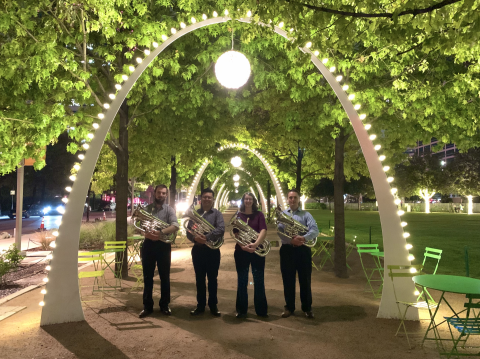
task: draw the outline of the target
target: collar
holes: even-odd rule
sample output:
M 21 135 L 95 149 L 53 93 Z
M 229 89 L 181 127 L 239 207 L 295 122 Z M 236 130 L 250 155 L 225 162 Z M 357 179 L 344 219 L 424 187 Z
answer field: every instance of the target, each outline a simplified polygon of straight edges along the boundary
M 287 211 L 290 213 L 297 214 L 295 213 L 300 213 L 302 210 L 299 206 L 296 211 L 294 211 L 290 208 L 289 207 Z
M 152 211 L 157 211 L 157 212 L 163 209 L 164 209 L 166 204 L 165 203 L 159 208 L 158 208 L 156 203 L 154 201 L 152 204 Z
M 204 211 L 202 207 L 201 207 L 196 211 L 201 214 L 205 213 L 205 211 Z M 207 212 L 206 213 L 213 213 L 213 208 L 214 210 L 213 205 L 210 210 Z

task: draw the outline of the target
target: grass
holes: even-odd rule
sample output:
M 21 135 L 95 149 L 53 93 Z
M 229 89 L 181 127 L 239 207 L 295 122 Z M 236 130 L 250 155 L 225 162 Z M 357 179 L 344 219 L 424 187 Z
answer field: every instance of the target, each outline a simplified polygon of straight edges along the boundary
M 477 238 L 480 234 L 480 214 L 471 215 L 447 213 L 406 213 L 401 219 L 409 224 L 405 229 L 411 235 L 408 241 L 414 246 L 409 252 L 415 256 L 414 264 L 422 264 L 425 247 L 431 247 L 443 250 L 437 274 L 466 275 L 465 266 L 465 246 L 468 246 L 470 270 L 470 276 L 480 278 L 480 242 Z M 345 211 L 346 239 L 350 243 L 356 235 L 356 243 L 369 243 L 370 239 L 369 231 L 371 226 L 371 243 L 377 243 L 383 251 L 382 231 L 378 212 Z M 309 210 L 316 220 L 318 225 L 324 233 L 328 233 L 328 222 L 332 227 L 334 224 L 334 215 L 328 210 Z M 428 261 L 433 259 L 427 259 L 426 267 L 429 268 Z

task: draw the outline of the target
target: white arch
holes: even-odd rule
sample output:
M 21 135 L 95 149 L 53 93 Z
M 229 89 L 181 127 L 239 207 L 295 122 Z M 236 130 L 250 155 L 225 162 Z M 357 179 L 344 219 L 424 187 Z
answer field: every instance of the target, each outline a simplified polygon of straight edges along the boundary
M 218 192 L 216 197 L 214 207 L 218 209 L 219 207 L 220 202 L 220 198 L 222 191 L 225 186 L 225 183 L 223 183 Z
M 223 206 L 227 206 L 226 205 L 228 202 L 228 196 L 230 192 L 231 191 L 227 191 L 227 193 L 224 198 L 223 205 Z
M 229 16 L 213 18 L 198 22 L 192 20 L 192 24 L 178 31 L 160 45 L 153 43 L 153 49 L 147 53 L 145 59 L 139 58 L 139 64 L 123 84 L 111 103 L 105 105 L 107 111 L 98 118 L 104 118 L 90 144 L 81 167 L 77 174 L 62 221 L 57 238 L 44 298 L 41 325 L 78 321 L 84 320 L 77 282 L 78 269 L 77 258 L 81 219 L 83 212 L 83 205 L 93 171 L 108 131 L 122 103 L 137 80 L 152 60 L 177 39 L 199 28 L 229 21 Z M 362 149 L 370 172 L 378 203 L 383 236 L 385 256 L 385 267 L 389 264 L 409 265 L 408 254 L 399 215 L 382 165 L 369 135 L 356 111 L 359 107 L 353 105 L 331 72 L 335 71 L 334 67 L 328 69 L 308 48 L 312 43 L 308 43 L 305 48 L 299 49 L 311 56 L 311 60 L 328 82 L 338 97 L 350 120 Z M 398 317 L 391 281 L 387 279 L 384 284 L 382 298 L 377 316 L 386 318 Z M 396 288 L 401 300 L 413 301 L 414 283 L 406 279 Z M 286 206 L 285 200 L 277 182 L 272 180 L 282 203 Z M 275 25 L 274 31 L 290 41 L 287 33 Z M 409 319 L 418 319 L 418 314 L 409 311 Z M 240 22 L 251 23 L 253 19 L 249 17 L 239 19 Z M 263 22 L 257 25 L 266 26 Z

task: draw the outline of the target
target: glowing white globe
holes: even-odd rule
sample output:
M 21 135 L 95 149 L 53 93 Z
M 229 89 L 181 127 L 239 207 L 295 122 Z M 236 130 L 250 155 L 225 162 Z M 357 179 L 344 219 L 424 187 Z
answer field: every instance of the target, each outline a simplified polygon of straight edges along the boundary
M 236 174 L 233 176 L 233 180 L 236 182 L 239 181 L 240 177 L 238 174 Z
M 242 53 L 235 51 L 227 51 L 219 57 L 215 66 L 215 72 L 217 79 L 223 87 L 233 89 L 237 89 L 245 84 L 249 79 L 251 70 L 249 61 Z
M 231 159 L 231 162 L 232 166 L 237 168 L 241 166 L 242 165 L 242 161 L 240 157 L 236 156 Z
M 235 187 L 239 187 L 239 182 L 235 182 L 234 185 Z

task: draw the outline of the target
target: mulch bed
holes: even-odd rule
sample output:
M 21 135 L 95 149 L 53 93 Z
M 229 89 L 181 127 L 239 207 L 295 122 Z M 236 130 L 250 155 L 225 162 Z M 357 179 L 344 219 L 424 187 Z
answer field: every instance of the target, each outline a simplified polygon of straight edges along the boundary
M 38 279 L 33 279 L 37 274 L 46 274 L 45 268 L 47 264 L 45 260 L 32 264 L 21 264 L 17 270 L 9 273 L 4 276 L 4 280 L 6 284 L 0 285 L 0 298 L 7 296 L 33 284 L 38 284 Z M 32 281 L 27 279 L 32 278 Z

